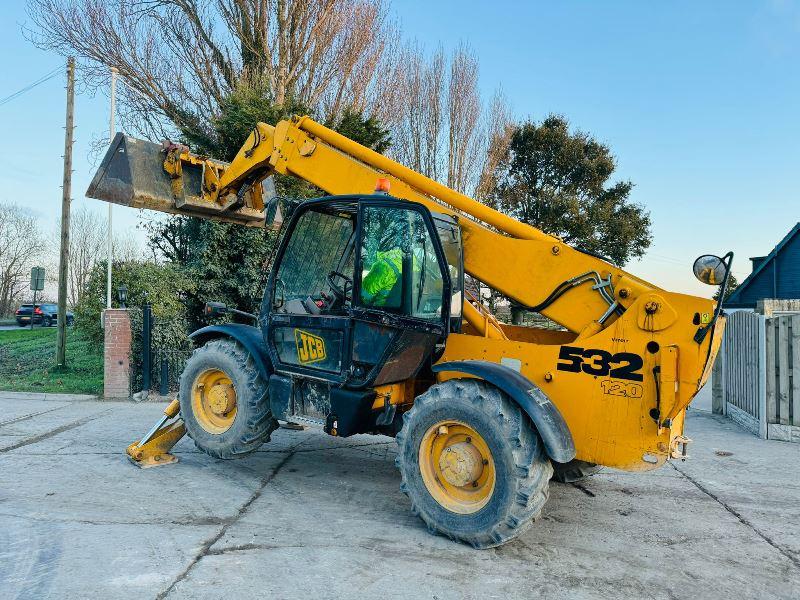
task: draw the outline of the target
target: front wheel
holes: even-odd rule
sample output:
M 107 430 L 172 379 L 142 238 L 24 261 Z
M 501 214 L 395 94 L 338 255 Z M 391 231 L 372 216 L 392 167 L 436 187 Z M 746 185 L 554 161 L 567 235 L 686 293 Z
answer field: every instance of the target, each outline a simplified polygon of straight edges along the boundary
M 503 544 L 522 534 L 539 515 L 547 499 L 552 467 L 539 436 L 526 414 L 502 391 L 478 379 L 449 380 L 433 386 L 416 400 L 411 410 L 404 415 L 404 424 L 397 437 L 399 449 L 396 463 L 402 475 L 401 490 L 411 498 L 413 512 L 422 518 L 429 530 L 480 548 L 487 548 Z
M 200 450 L 214 457 L 226 459 L 243 457 L 253 452 L 270 438 L 270 434 L 278 425 L 271 412 L 268 397 L 268 384 L 260 374 L 250 354 L 239 343 L 229 339 L 219 339 L 212 341 L 197 349 L 188 360 L 181 376 L 179 396 L 181 416 L 185 424 L 187 432 Z

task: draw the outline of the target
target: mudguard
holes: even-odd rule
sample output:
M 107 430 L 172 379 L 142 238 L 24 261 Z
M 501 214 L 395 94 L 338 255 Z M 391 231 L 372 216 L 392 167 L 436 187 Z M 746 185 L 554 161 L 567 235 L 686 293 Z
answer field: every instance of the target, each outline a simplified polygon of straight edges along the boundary
M 519 372 L 500 364 L 479 360 L 467 360 L 441 363 L 432 367 L 434 372 L 460 372 L 480 378 L 497 387 L 510 396 L 526 412 L 533 422 L 542 440 L 548 455 L 554 462 L 567 463 L 575 458 L 576 451 L 572 435 L 563 417 L 556 406 L 549 399 L 540 388 Z
M 202 345 L 212 340 L 226 337 L 231 338 L 242 344 L 254 360 L 255 364 L 264 380 L 268 381 L 273 369 L 262 337 L 261 330 L 252 326 L 241 324 L 224 324 L 203 327 L 188 336 L 198 345 Z

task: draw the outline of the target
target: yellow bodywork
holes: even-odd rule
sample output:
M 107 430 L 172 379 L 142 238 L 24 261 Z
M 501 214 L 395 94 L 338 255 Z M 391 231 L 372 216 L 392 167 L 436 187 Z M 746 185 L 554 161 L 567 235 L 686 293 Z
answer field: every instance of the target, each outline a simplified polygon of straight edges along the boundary
M 360 145 L 304 116 L 270 125 L 259 123 L 231 164 L 211 163 L 179 146 L 167 150 L 164 166 L 171 178 L 176 199 L 145 198 L 148 208 L 180 213 L 177 199 L 183 187 L 180 164 L 205 164 L 199 195 L 203 217 L 264 227 L 264 214 L 260 187 L 265 178 L 275 173 L 297 176 L 331 194 L 372 194 L 378 177 L 390 179 L 392 196 L 420 203 L 433 211 L 455 216 L 462 231 L 465 271 L 515 302 L 538 311 L 567 329 L 558 332 L 500 324 L 478 301 L 464 300 L 465 325 L 462 333 L 449 335 L 441 361 L 479 359 L 515 367 L 544 391 L 564 416 L 576 443 L 577 459 L 627 470 L 645 470 L 659 466 L 672 456 L 684 456 L 686 440 L 682 435 L 686 407 L 708 377 L 724 328 L 724 317 L 713 321 L 716 305 L 712 300 L 667 291 L 647 282 L 602 259 L 576 250 L 561 240 L 511 218 Z M 376 406 L 388 404 L 408 405 L 419 387 L 400 384 L 379 390 Z M 439 380 L 464 376 L 457 372 L 438 373 Z

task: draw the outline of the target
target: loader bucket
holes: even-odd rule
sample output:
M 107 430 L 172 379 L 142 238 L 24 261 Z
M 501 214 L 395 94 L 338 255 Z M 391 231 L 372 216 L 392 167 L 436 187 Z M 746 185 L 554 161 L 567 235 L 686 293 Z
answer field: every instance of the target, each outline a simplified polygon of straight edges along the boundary
M 89 197 L 136 208 L 145 208 L 169 212 L 176 212 L 170 177 L 163 169 L 164 155 L 160 145 L 134 138 L 118 133 L 115 137 L 89 187 L 86 195 Z M 195 178 L 199 194 L 200 179 L 193 177 L 190 169 L 185 169 L 184 178 L 191 183 Z
M 217 204 L 203 200 L 202 193 L 203 170 L 201 165 L 184 163 L 182 171 L 183 188 L 179 195 L 174 195 L 171 177 L 164 169 L 165 156 L 161 145 L 118 133 L 114 138 L 86 193 L 89 197 L 129 207 L 154 210 L 169 213 L 199 216 L 210 219 L 256 226 L 263 222 L 263 213 L 244 207 L 238 210 L 225 211 Z

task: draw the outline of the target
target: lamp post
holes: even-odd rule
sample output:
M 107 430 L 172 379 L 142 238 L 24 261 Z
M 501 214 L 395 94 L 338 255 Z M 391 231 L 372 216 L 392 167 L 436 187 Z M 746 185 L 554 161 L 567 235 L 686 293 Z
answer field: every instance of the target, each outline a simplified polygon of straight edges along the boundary
M 123 283 L 118 286 L 118 296 L 121 308 L 126 308 L 126 304 L 128 296 L 128 290 L 127 286 Z
M 113 233 L 112 224 L 113 212 L 112 210 L 113 204 L 109 202 L 108 207 L 107 251 L 107 291 L 106 296 L 107 304 L 106 308 L 110 309 L 112 302 L 112 276 L 113 254 Z M 111 79 L 110 98 L 111 102 L 109 124 L 109 144 L 113 143 L 115 132 L 115 109 L 116 83 L 118 72 L 117 68 L 111 67 Z

